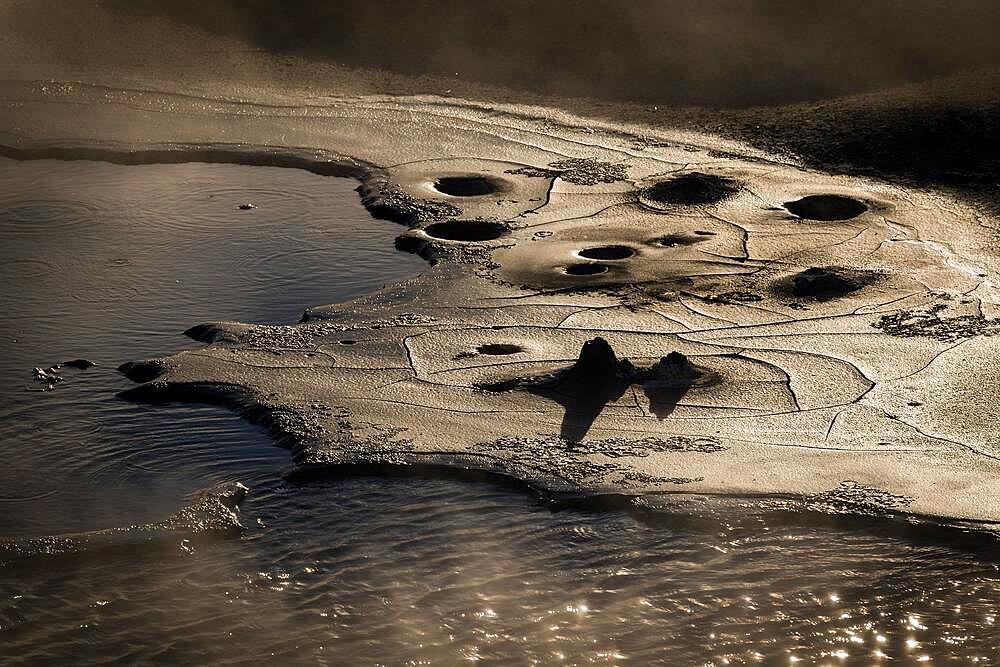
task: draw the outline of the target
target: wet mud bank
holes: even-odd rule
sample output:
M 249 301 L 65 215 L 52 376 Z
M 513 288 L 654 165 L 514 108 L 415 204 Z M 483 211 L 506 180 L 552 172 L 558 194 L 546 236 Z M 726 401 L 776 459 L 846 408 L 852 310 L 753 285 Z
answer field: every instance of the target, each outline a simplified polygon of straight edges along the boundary
M 187 505 L 166 519 L 146 524 L 80 533 L 28 538 L 0 539 L 0 563 L 4 568 L 37 566 L 52 557 L 98 557 L 112 550 L 116 551 L 144 549 L 167 543 L 173 544 L 180 540 L 205 540 L 237 535 L 244 529 L 239 513 L 239 507 L 248 493 L 247 487 L 240 483 L 234 482 L 215 486 L 195 493 Z
M 938 195 L 857 178 L 822 174 L 711 137 L 595 124 L 562 117 L 555 124 L 544 112 L 419 99 L 357 98 L 337 101 L 335 124 L 312 108 L 305 119 L 270 111 L 251 122 L 190 106 L 197 123 L 183 119 L 158 134 L 128 138 L 128 149 L 103 146 L 100 122 L 75 144 L 99 146 L 111 162 L 150 159 L 165 151 L 176 161 L 199 159 L 293 167 L 359 178 L 362 202 L 373 215 L 407 225 L 397 245 L 434 261 L 424 274 L 347 303 L 312 307 L 297 326 L 208 323 L 189 330 L 206 347 L 123 367 L 129 377 L 145 383 L 123 394 L 130 399 L 220 402 L 265 425 L 309 475 L 375 466 L 448 466 L 508 476 L 557 497 L 711 496 L 797 498 L 800 509 L 828 496 L 860 512 L 986 525 L 1000 517 L 993 488 L 1000 477 L 1000 444 L 989 424 L 988 397 L 961 399 L 969 383 L 995 389 L 996 260 L 976 213 Z M 31 125 L 36 138 L 6 151 L 23 157 L 95 155 L 50 138 L 63 111 L 44 95 L 21 110 L 3 112 Z M 316 148 L 274 149 L 253 141 L 269 128 L 282 128 L 289 144 Z M 603 340 L 617 362 L 603 369 L 596 353 L 582 366 L 581 351 Z M 947 341 L 920 326 L 924 315 L 956 326 Z M 223 146 L 201 143 L 221 127 L 241 142 Z M 913 321 L 909 329 L 883 326 L 887 317 Z M 138 95 L 124 115 L 152 103 Z

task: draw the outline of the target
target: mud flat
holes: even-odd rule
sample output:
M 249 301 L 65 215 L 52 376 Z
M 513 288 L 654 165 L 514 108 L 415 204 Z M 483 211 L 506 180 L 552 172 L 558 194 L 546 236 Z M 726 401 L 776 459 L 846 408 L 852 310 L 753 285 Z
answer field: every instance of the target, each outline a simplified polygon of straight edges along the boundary
M 96 158 L 119 162 L 218 161 L 285 166 L 359 178 L 362 202 L 374 214 L 406 225 L 396 245 L 431 260 L 426 273 L 349 303 L 311 307 L 297 326 L 199 323 L 188 334 L 206 345 L 168 358 L 131 361 L 122 371 L 142 383 L 126 394 L 138 400 L 220 401 L 265 424 L 308 474 L 385 465 L 437 466 L 513 477 L 542 492 L 573 497 L 640 495 L 678 500 L 744 496 L 797 508 L 935 518 L 990 529 L 1000 518 L 1000 439 L 994 427 L 999 385 L 995 223 L 986 214 L 939 195 L 875 180 L 823 174 L 718 137 L 588 121 L 540 108 L 475 104 L 437 98 L 328 97 L 318 101 L 280 97 L 261 103 L 69 82 L 4 82 L 2 154 L 14 157 Z

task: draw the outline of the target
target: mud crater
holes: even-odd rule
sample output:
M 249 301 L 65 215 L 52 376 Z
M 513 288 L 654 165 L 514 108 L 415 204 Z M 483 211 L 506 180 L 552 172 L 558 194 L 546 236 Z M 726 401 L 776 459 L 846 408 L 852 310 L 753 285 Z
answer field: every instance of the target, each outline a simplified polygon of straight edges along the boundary
M 584 264 L 573 264 L 565 267 L 563 271 L 565 274 L 573 276 L 590 276 L 603 274 L 609 272 L 609 266 L 598 263 L 586 263 Z
M 622 260 L 634 256 L 637 252 L 628 246 L 618 245 L 610 245 L 606 246 L 600 246 L 582 249 L 577 254 L 581 257 L 588 259 L 599 260 Z
M 448 220 L 450 221 L 439 222 L 429 225 L 423 229 L 424 233 L 435 239 L 460 242 L 481 242 L 499 239 L 508 233 L 506 226 L 497 222 L 477 220 Z
M 683 206 L 717 204 L 738 194 L 741 188 L 740 182 L 732 178 L 698 172 L 690 172 L 653 184 L 640 193 L 641 198 L 658 204 Z
M 779 281 L 775 291 L 801 299 L 810 299 L 818 301 L 828 301 L 846 296 L 874 283 L 877 279 L 877 274 L 853 270 L 840 267 L 811 267 Z
M 823 195 L 811 195 L 784 204 L 785 209 L 799 218 L 818 221 L 842 221 L 855 218 L 868 211 L 868 205 L 858 200 L 847 196 L 827 194 Z
M 479 175 L 470 175 L 466 176 L 447 176 L 438 178 L 433 184 L 434 189 L 443 194 L 456 197 L 474 197 L 492 194 L 505 190 L 504 183 L 498 179 L 489 176 Z

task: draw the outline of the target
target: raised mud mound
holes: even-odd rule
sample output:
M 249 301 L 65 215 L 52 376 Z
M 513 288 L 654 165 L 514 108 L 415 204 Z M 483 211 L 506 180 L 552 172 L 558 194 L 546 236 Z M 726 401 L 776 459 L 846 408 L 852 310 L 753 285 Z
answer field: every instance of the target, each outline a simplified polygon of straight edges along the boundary
M 19 91 L 20 104 L 0 110 L 6 127 L 19 127 L 18 158 L 97 156 L 123 162 L 196 159 L 279 164 L 360 178 L 362 200 L 372 213 L 406 224 L 402 236 L 436 262 L 423 275 L 346 304 L 312 307 L 296 326 L 213 323 L 192 328 L 198 349 L 124 368 L 141 383 L 130 396 L 223 402 L 266 426 L 308 470 L 416 465 L 508 476 L 544 493 L 578 496 L 672 493 L 780 498 L 791 507 L 863 507 L 869 511 L 943 517 L 980 526 L 1000 520 L 1000 438 L 993 422 L 1000 397 L 995 253 L 990 250 L 993 221 L 939 195 L 859 179 L 819 174 L 711 137 L 630 130 L 519 108 L 384 98 L 336 100 L 336 123 L 317 122 L 329 109 L 267 107 L 132 91 L 121 105 L 108 102 L 107 90 L 76 85 Z M 465 196 L 438 190 L 444 178 L 479 176 L 506 189 Z M 81 105 L 114 106 L 85 125 L 75 122 Z M 101 141 L 131 127 L 127 152 Z M 303 149 L 253 148 L 276 135 Z M 68 126 L 81 134 L 62 146 Z M 233 146 L 204 144 L 223 135 Z M 164 104 L 179 112 L 164 122 Z

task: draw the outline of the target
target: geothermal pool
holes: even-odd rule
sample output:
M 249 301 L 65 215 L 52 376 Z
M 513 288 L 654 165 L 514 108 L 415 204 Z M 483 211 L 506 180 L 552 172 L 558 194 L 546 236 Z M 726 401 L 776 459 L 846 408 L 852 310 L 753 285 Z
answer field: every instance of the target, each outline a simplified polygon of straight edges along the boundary
M 176 510 L 193 490 L 236 479 L 252 487 L 241 511 L 245 532 L 232 538 L 175 539 L 125 550 L 96 548 L 65 557 L 37 556 L 0 569 L 0 643 L 5 661 L 260 662 L 343 664 L 641 664 L 694 665 L 782 664 L 995 664 L 1000 646 L 995 626 L 1000 580 L 990 542 L 949 548 L 955 534 L 902 534 L 879 520 L 690 506 L 683 515 L 553 508 L 515 489 L 485 483 L 428 478 L 360 477 L 292 482 L 281 477 L 290 457 L 261 430 L 219 407 L 133 404 L 114 395 L 133 385 L 114 370 L 118 363 L 193 347 L 179 332 L 203 320 L 294 323 L 307 307 L 361 296 L 422 271 L 424 260 L 392 249 L 401 227 L 371 218 L 358 201 L 354 182 L 287 169 L 197 164 L 122 166 L 99 163 L 0 160 L 0 237 L 2 372 L 0 538 L 85 531 L 157 520 Z M 89 370 L 65 369 L 50 392 L 30 372 L 79 356 L 99 362 Z

